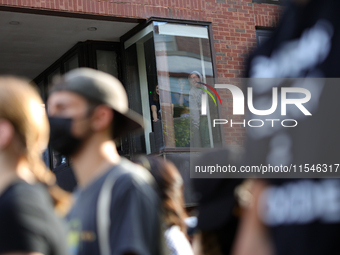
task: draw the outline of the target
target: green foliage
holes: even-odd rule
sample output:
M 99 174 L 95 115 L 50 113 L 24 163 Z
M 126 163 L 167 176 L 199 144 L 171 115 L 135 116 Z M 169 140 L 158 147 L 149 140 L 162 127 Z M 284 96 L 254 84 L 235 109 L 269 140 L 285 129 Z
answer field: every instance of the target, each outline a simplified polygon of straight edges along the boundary
M 174 118 L 174 122 L 175 138 L 176 147 L 190 147 L 190 117 L 177 117 L 179 118 Z

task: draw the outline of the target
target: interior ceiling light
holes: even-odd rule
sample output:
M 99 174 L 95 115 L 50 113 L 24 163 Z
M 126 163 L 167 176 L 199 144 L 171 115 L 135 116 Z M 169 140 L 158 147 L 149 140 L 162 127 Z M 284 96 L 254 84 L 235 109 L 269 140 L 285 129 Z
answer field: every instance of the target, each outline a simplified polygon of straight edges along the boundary
M 87 30 L 90 31 L 96 31 L 98 29 L 95 27 L 88 27 Z
M 18 21 L 10 21 L 9 24 L 14 25 L 19 25 L 21 23 Z

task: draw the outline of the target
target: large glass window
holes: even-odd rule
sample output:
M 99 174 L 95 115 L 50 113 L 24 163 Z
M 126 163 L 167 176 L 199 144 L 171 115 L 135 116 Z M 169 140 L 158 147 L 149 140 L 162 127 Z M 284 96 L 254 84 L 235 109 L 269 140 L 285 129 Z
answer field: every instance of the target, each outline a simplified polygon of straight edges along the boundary
M 53 78 L 61 74 L 60 68 L 58 68 L 56 69 L 48 75 L 47 80 L 48 78 L 48 84 L 52 84 L 53 80 Z
M 210 44 L 208 31 L 208 27 L 204 26 L 200 26 L 177 24 L 162 22 L 154 22 L 154 36 L 159 90 L 165 147 L 174 147 L 209 148 L 220 142 L 220 135 L 213 131 L 212 126 L 212 119 L 217 116 L 216 96 L 211 90 L 214 86 L 214 77 Z
M 118 77 L 117 55 L 118 54 L 114 51 L 100 50 L 96 50 L 97 62 L 97 69 L 110 74 L 116 77 Z
M 109 73 L 119 78 L 118 63 L 117 65 L 119 45 L 118 43 L 86 41 L 88 42 L 81 42 L 77 44 L 62 56 L 54 63 L 34 79 L 38 86 L 42 97 L 45 103 L 48 95 L 48 90 L 51 83 L 52 83 L 55 76 L 63 74 L 80 66 L 94 68 Z M 71 166 L 68 158 L 49 148 L 49 149 L 45 151 L 43 155 L 45 163 L 55 172 Z
M 272 36 L 273 32 L 273 30 L 267 30 L 261 29 L 257 29 L 256 31 L 257 45 L 260 46 L 265 42 Z
M 64 66 L 64 72 L 67 72 L 71 70 L 75 69 L 79 67 L 79 63 L 78 54 L 76 54 L 70 58 L 69 59 L 65 61 Z
M 146 27 L 131 37 L 124 41 L 125 55 L 125 83 L 128 93 L 131 107 L 143 114 L 146 122 L 144 132 L 145 147 L 146 153 L 160 152 L 164 148 L 211 148 L 221 143 L 220 129 L 212 129 L 212 120 L 218 117 L 218 107 L 216 103 L 216 97 L 210 88 L 214 87 L 214 75 L 208 26 L 192 25 L 153 21 Z M 134 61 L 137 66 L 133 68 L 129 65 Z

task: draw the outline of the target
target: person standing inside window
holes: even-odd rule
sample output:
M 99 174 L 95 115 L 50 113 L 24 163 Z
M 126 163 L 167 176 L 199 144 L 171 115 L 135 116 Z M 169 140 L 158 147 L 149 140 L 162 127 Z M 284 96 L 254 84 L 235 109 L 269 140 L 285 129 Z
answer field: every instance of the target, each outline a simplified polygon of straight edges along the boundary
M 155 122 L 156 122 L 161 119 L 160 107 L 159 94 L 159 89 L 158 85 L 157 85 L 153 94 L 151 98 L 150 99 L 150 104 L 152 115 L 152 121 Z

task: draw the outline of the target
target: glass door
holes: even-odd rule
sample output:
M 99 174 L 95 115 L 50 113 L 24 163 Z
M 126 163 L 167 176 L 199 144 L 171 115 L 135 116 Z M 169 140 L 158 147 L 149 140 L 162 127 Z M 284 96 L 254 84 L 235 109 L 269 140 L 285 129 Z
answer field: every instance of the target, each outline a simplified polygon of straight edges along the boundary
M 145 119 L 145 127 L 144 134 L 138 138 L 134 138 L 131 146 L 135 153 L 143 152 L 143 139 L 145 146 L 145 153 L 159 152 L 164 148 L 212 148 L 221 144 L 221 138 L 220 129 L 213 129 L 212 120 L 218 117 L 217 95 L 213 87 L 215 83 L 208 26 L 171 23 L 165 22 L 153 21 L 143 29 L 123 42 L 124 46 L 125 76 L 124 80 L 131 104 L 131 108 L 143 115 Z
M 130 153 L 136 154 L 145 152 L 148 154 L 155 150 L 155 147 L 162 147 L 163 145 L 162 125 L 160 120 L 152 122 L 151 117 L 152 113 L 150 103 L 154 95 L 157 84 L 157 78 L 155 62 L 155 55 L 153 43 L 153 26 L 151 24 L 124 42 L 125 76 L 125 84 L 129 99 L 131 109 L 136 111 L 144 116 L 144 133 L 141 135 L 133 134 L 131 138 L 131 149 Z
M 171 148 L 175 147 L 208 148 L 214 147 L 216 143 L 220 143 L 219 130 L 214 131 L 212 127 L 212 120 L 218 116 L 216 97 L 214 94 L 214 77 L 210 42 L 209 38 L 208 27 L 204 26 L 159 22 L 153 21 L 158 80 L 161 92 L 163 123 L 165 146 Z

